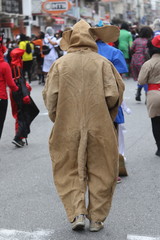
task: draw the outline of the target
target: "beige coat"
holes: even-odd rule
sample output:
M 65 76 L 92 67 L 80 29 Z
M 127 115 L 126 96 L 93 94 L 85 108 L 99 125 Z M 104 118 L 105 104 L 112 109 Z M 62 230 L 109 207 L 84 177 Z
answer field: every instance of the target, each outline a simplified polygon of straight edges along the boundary
M 138 80 L 139 84 L 160 84 L 160 54 L 154 54 L 151 59 L 144 63 L 139 74 Z M 147 92 L 147 106 L 149 117 L 152 118 L 158 116 L 160 116 L 160 91 L 156 90 L 152 90 Z
M 70 46 L 66 55 L 60 58 L 54 63 L 49 72 L 43 93 L 43 97 L 51 120 L 55 123 L 49 139 L 50 152 L 53 163 L 54 181 L 67 213 L 69 221 L 73 221 L 76 216 L 80 214 L 86 214 L 90 220 L 103 221 L 108 214 L 111 204 L 112 196 L 116 182 L 118 167 L 118 153 L 117 138 L 114 126 L 113 121 L 117 113 L 117 107 L 121 104 L 124 85 L 120 76 L 112 64 L 105 58 L 96 53 L 97 47 L 95 42 L 88 32 L 89 25 L 80 26 L 76 23 L 76 28 L 71 35 Z M 85 199 L 86 186 L 88 186 L 89 196 L 89 204 L 86 209 Z

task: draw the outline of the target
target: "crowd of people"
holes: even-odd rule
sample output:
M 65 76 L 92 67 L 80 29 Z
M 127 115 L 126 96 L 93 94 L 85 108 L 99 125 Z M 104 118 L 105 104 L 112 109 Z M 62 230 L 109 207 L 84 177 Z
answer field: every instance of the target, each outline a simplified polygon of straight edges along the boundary
M 17 147 L 23 147 L 30 131 L 30 124 L 38 114 L 39 110 L 31 97 L 31 83 L 36 77 L 39 83 L 44 85 L 43 98 L 50 118 L 54 125 L 49 141 L 50 154 L 53 164 L 53 173 L 57 191 L 63 203 L 73 230 L 81 230 L 85 228 L 86 216 L 90 222 L 89 231 L 94 232 L 101 230 L 111 207 L 112 198 L 116 184 L 122 181 L 120 177 L 128 175 L 125 166 L 125 156 L 123 131 L 125 122 L 124 113 L 130 114 L 131 112 L 123 98 L 125 80 L 131 77 L 137 84 L 136 101 L 141 101 L 141 91 L 144 87 L 146 98 L 146 103 L 152 126 L 153 136 L 157 145 L 156 155 L 160 157 L 160 29 L 160 20 L 156 19 L 152 26 L 132 27 L 125 22 L 119 27 L 110 24 L 105 25 L 101 20 L 96 26 L 92 26 L 83 20 L 78 21 L 75 25 L 56 34 L 51 26 L 31 39 L 24 34 L 17 36 L 15 42 L 7 40 L 5 46 L 3 42 L 3 33 L 0 40 L 0 137 L 1 137 L 8 104 L 7 85 L 10 89 L 10 96 L 13 116 L 15 120 L 15 135 L 12 142 Z M 85 202 L 87 188 L 88 190 L 88 208 Z

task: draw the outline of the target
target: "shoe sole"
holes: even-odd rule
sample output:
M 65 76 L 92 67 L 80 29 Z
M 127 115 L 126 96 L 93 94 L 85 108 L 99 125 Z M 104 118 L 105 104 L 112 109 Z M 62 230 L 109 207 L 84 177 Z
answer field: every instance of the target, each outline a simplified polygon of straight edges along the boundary
M 74 226 L 73 225 L 72 230 L 77 231 L 79 231 L 84 230 L 85 224 L 86 223 L 80 222 L 78 223 Z
M 101 228 L 89 228 L 90 232 L 97 232 L 104 228 L 104 226 L 99 227 Z
M 18 147 L 24 147 L 22 145 L 17 143 L 17 142 L 13 140 L 12 143 L 16 145 Z
M 123 181 L 117 181 L 117 184 L 119 184 Z

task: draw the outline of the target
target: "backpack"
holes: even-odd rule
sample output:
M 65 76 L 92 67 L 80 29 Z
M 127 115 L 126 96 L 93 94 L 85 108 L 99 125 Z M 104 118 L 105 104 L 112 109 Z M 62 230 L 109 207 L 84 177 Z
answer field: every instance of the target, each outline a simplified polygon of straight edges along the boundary
M 28 54 L 32 53 L 32 51 L 31 46 L 29 42 L 27 42 L 26 45 L 26 53 Z

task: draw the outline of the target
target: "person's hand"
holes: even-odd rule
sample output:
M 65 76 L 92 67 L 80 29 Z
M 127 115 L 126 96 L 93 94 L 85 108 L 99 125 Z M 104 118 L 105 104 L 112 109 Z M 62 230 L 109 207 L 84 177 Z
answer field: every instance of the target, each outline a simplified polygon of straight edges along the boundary
M 29 91 L 33 90 L 32 89 L 30 85 L 26 82 L 26 86 L 28 90 Z
M 131 109 L 127 107 L 125 110 L 125 111 L 129 116 L 131 113 Z
M 19 87 L 17 85 L 16 92 L 20 91 L 19 90 Z
M 29 96 L 25 96 L 24 98 L 23 96 L 23 103 L 26 104 L 30 104 L 30 97 Z

